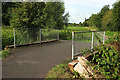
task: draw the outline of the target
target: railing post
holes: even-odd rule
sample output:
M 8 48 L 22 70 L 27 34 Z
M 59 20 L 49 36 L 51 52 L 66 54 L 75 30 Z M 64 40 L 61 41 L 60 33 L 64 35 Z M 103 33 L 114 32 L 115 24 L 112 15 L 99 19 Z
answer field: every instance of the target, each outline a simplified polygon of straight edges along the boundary
M 40 45 L 42 41 L 41 30 L 40 28 L 40 30 Z
M 59 42 L 59 29 L 56 31 L 58 32 L 57 39 Z
M 103 45 L 105 42 L 105 32 L 104 30 L 103 39 Z
M 93 49 L 94 43 L 94 32 L 92 32 L 92 40 L 91 49 Z
M 74 32 L 72 32 L 72 61 L 74 58 Z
M 15 28 L 13 28 L 13 32 L 14 38 L 14 48 L 16 48 L 15 39 Z

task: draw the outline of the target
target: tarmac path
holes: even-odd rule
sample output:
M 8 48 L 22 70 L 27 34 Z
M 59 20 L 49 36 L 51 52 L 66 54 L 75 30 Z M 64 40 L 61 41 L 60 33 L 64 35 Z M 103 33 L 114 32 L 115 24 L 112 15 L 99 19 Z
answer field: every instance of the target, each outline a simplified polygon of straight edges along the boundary
M 40 44 L 35 45 L 27 46 L 18 47 L 14 49 L 11 49 L 11 55 L 7 58 L 3 60 L 2 65 L 2 75 L 3 73 L 2 77 L 5 78 L 45 78 L 47 73 L 48 73 L 48 71 L 56 65 L 57 65 L 63 62 L 68 58 L 71 58 L 72 52 L 71 54 L 72 50 L 71 52 L 72 45 L 72 41 L 70 40 L 63 40 L 59 42 L 44 43 L 40 45 Z M 89 43 L 85 43 L 75 42 L 76 46 L 75 46 L 77 50 L 83 49 L 84 47 L 88 48 L 86 47 L 90 48 L 91 43 L 87 44 Z
M 71 57 L 71 41 L 64 40 L 64 41 L 48 43 L 34 45 L 21 47 L 18 47 L 14 49 L 11 49 L 11 53 L 13 53 L 7 58 L 2 61 L 2 77 L 5 78 L 45 78 L 47 73 L 50 69 L 56 65 L 60 64 L 61 63 L 68 58 Z

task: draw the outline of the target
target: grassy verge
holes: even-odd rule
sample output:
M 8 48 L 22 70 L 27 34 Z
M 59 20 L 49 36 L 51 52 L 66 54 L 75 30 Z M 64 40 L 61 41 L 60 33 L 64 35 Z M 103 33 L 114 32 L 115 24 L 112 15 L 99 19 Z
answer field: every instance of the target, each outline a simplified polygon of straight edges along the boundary
M 0 51 L 0 58 L 1 60 L 5 58 L 10 55 L 10 53 L 9 49 L 5 49 L 5 50 Z
M 68 30 L 79 31 L 90 31 L 90 29 L 83 27 L 67 27 Z
M 68 66 L 68 63 L 72 61 L 71 59 L 68 59 L 64 61 L 63 64 L 56 65 L 56 66 L 51 69 L 48 73 L 46 77 L 48 80 L 51 79 L 61 78 L 65 79 L 68 78 L 68 79 L 73 77 L 73 76 Z

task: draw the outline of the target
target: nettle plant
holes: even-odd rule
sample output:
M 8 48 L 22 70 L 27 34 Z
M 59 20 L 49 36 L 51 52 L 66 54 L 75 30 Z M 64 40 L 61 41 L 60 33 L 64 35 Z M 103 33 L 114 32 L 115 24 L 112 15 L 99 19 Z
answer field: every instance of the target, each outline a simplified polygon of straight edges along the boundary
M 107 47 L 103 45 L 98 47 L 97 47 L 92 50 L 94 51 L 98 51 L 94 54 L 93 55 L 93 56 L 90 61 L 90 62 L 95 63 L 96 63 L 93 68 L 94 69 L 99 71 L 95 74 L 97 74 L 100 75 L 104 77 L 110 78 L 114 78 L 118 79 L 119 78 L 120 80 L 120 52 L 119 52 L 115 50 L 111 47 Z

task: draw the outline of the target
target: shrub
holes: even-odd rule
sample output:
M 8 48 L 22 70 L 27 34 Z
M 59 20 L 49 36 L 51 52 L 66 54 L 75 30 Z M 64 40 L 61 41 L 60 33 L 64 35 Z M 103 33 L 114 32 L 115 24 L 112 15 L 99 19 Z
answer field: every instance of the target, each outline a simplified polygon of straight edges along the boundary
M 93 50 L 97 51 L 97 53 L 92 55 L 94 56 L 93 57 L 90 61 L 98 64 L 94 65 L 93 69 L 94 68 L 96 70 L 98 70 L 97 74 L 102 74 L 100 75 L 105 77 L 112 78 L 116 78 L 116 79 L 120 78 L 120 74 L 119 76 L 120 72 L 120 53 L 112 48 L 113 47 L 107 47 L 103 45 L 99 47 L 97 47 Z
M 60 36 L 59 34 L 60 38 L 60 39 L 65 40 L 71 40 L 72 38 L 72 31 L 68 30 L 60 30 L 60 34 L 59 32 Z
M 5 58 L 10 55 L 9 49 L 5 50 L 3 50 L 0 52 L 0 56 L 1 58 Z

